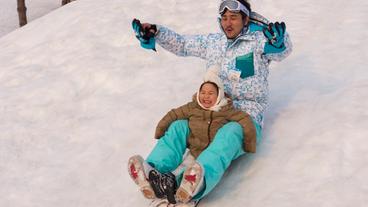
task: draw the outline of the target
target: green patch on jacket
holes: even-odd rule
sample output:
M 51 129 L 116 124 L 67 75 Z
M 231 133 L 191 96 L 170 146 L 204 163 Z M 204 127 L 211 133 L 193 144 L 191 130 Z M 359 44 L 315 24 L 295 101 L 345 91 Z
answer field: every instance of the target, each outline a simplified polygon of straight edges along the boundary
M 241 56 L 236 57 L 236 68 L 241 71 L 241 73 L 240 77 L 243 79 L 254 75 L 254 60 L 253 53 L 248 53 L 248 54 Z

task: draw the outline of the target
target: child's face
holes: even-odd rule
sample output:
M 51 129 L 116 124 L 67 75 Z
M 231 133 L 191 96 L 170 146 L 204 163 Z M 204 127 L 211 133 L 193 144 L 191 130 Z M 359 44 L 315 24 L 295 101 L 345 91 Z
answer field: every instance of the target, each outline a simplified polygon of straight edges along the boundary
M 199 100 L 203 107 L 204 106 L 205 108 L 209 108 L 215 105 L 217 100 L 218 93 L 217 89 L 213 84 L 209 83 L 205 83 L 202 87 L 199 93 Z

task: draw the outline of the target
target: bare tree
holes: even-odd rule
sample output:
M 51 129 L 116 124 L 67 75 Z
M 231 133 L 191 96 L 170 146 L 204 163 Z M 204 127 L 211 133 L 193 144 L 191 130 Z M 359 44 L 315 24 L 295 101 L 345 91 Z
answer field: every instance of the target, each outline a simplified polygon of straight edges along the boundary
M 25 0 L 17 0 L 17 8 L 19 19 L 19 25 L 21 26 L 25 26 L 23 25 L 27 24 L 27 20 L 26 11 L 27 9 L 25 4 Z
M 71 2 L 71 0 L 62 0 L 62 5 L 65 5 Z
M 20 27 L 25 26 L 23 25 L 27 24 L 27 17 L 26 13 L 27 9 L 26 7 L 25 0 L 17 0 L 17 8 L 19 19 L 19 23 Z M 62 0 L 62 6 L 67 4 L 71 2 L 73 0 Z

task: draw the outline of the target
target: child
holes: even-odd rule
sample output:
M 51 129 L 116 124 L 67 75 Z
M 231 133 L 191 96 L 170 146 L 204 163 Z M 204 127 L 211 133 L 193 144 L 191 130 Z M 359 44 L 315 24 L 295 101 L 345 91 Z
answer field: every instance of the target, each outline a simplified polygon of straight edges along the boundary
M 232 121 L 237 122 L 243 127 L 244 140 L 238 145 L 242 146 L 239 153 L 250 152 L 256 152 L 256 129 L 250 116 L 244 112 L 234 109 L 231 100 L 225 96 L 223 85 L 217 75 L 217 69 L 209 69 L 197 93 L 193 95 L 193 100 L 186 104 L 169 112 L 159 121 L 155 134 L 155 138 L 160 139 L 145 162 L 141 156 L 137 155 L 130 158 L 128 164 L 128 169 L 131 177 L 139 187 L 146 198 L 167 198 L 170 203 L 176 203 L 177 200 L 182 203 L 186 203 L 193 199 L 199 199 L 209 193 L 218 182 L 226 168 L 222 169 L 218 166 L 224 166 L 221 159 L 216 158 L 217 154 L 223 153 L 222 146 L 226 149 L 226 145 L 233 144 L 231 140 L 214 143 L 214 138 L 218 130 L 225 124 Z M 183 140 L 172 131 L 168 130 L 171 122 L 182 119 L 186 119 L 189 123 L 189 127 L 187 139 Z M 186 148 L 188 148 L 190 153 L 196 160 L 183 172 L 181 171 L 175 175 L 171 172 L 176 169 L 182 161 Z M 218 174 L 220 178 L 212 179 L 211 174 Z M 177 183 L 181 183 L 178 188 Z M 211 147 L 215 145 L 220 147 Z M 204 190 L 208 188 L 206 192 Z

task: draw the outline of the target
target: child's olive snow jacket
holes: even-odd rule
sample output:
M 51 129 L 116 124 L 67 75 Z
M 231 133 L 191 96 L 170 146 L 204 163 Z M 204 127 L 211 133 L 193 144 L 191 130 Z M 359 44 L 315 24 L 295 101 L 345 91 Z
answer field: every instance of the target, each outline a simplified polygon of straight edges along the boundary
M 164 116 L 158 123 L 155 134 L 155 138 L 158 139 L 162 137 L 169 126 L 173 121 L 181 119 L 188 119 L 189 121 L 190 134 L 187 142 L 189 150 L 194 157 L 197 157 L 213 140 L 219 128 L 220 128 L 225 124 L 231 121 L 238 122 L 243 128 L 244 140 L 243 144 L 244 151 L 254 153 L 256 150 L 256 131 L 251 117 L 247 113 L 234 109 L 232 101 L 228 101 L 228 104 L 222 107 L 218 112 L 206 110 L 200 107 L 196 99 L 196 94 L 195 94 L 192 101 L 178 108 L 173 109 Z

